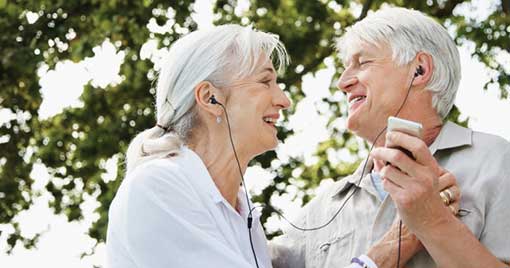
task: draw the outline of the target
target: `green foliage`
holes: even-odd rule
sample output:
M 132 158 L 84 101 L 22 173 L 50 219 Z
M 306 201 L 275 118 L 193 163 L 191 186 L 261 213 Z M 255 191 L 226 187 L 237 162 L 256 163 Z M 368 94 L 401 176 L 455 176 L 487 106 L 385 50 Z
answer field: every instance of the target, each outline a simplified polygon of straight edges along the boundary
M 23 237 L 15 216 L 29 208 L 40 193 L 32 190 L 33 181 L 40 179 L 31 176 L 32 167 L 36 162 L 46 165 L 52 177 L 45 187 L 52 197 L 50 205 L 57 214 L 65 214 L 70 222 L 84 218 L 80 206 L 88 195 L 95 197 L 102 205 L 96 210 L 100 217 L 90 228 L 89 235 L 100 242 L 105 240 L 108 207 L 124 175 L 124 154 L 131 139 L 136 133 L 154 124 L 153 113 L 153 79 L 154 65 L 149 59 L 140 59 L 140 48 L 149 40 L 156 40 L 160 47 L 167 47 L 183 33 L 194 30 L 197 24 L 190 17 L 194 0 L 171 1 L 151 0 L 135 1 L 119 0 L 47 1 L 16 1 L 0 0 L 0 56 L 0 108 L 10 110 L 16 116 L 0 127 L 0 145 L 0 222 L 15 231 L 8 234 L 9 251 L 19 242 L 26 247 L 34 246 L 39 236 Z M 243 14 L 235 14 L 236 0 L 217 0 L 214 11 L 218 16 L 217 24 L 228 23 L 252 24 L 259 29 L 277 33 L 288 49 L 292 62 L 281 81 L 293 101 L 293 107 L 284 113 L 286 117 L 295 111 L 296 105 L 305 97 L 301 89 L 302 76 L 325 68 L 324 60 L 329 57 L 337 65 L 336 80 L 343 70 L 334 48 L 334 40 L 342 34 L 345 28 L 385 3 L 419 9 L 435 17 L 442 23 L 455 26 L 457 43 L 473 42 L 475 46 L 474 55 L 498 74 L 488 83 L 499 86 L 502 98 L 507 98 L 510 81 L 510 77 L 496 59 L 498 52 L 503 50 L 509 52 L 510 20 L 509 8 L 505 3 L 497 7 L 487 20 L 478 22 L 453 13 L 454 8 L 467 1 L 395 1 L 271 0 L 251 1 L 250 8 Z M 355 156 L 362 149 L 349 133 L 333 127 L 336 118 L 344 117 L 345 103 L 328 97 L 321 102 L 328 107 L 330 139 L 318 144 L 314 164 L 306 164 L 301 156 L 274 164 L 276 153 L 268 152 L 252 162 L 275 173 L 274 181 L 259 195 L 254 197 L 255 202 L 268 203 L 272 196 L 286 193 L 287 185 L 294 183 L 303 194 L 298 196 L 305 203 L 313 197 L 311 189 L 319 185 L 321 180 L 329 178 L 337 180 L 352 172 L 359 162 L 333 164 L 327 155 L 346 149 Z M 78 62 L 94 55 L 93 48 L 101 44 L 106 40 L 112 42 L 117 50 L 126 53 L 120 71 L 122 83 L 101 88 L 87 84 L 80 98 L 83 107 L 66 109 L 62 112 L 44 121 L 37 116 L 42 99 L 37 71 L 42 65 L 52 70 L 57 63 L 66 60 Z M 113 181 L 104 179 L 106 160 L 116 158 L 119 173 Z M 170 25 L 155 33 L 150 32 L 147 26 L 152 20 L 159 25 Z M 278 138 L 284 140 L 295 133 L 281 127 Z M 458 121 L 459 111 L 455 108 L 449 117 Z M 270 208 L 264 208 L 262 218 L 264 222 L 270 214 Z M 360 15 L 353 14 L 354 6 L 362 8 Z M 35 22 L 27 19 L 30 14 L 39 16 Z M 331 92 L 337 91 L 332 85 Z

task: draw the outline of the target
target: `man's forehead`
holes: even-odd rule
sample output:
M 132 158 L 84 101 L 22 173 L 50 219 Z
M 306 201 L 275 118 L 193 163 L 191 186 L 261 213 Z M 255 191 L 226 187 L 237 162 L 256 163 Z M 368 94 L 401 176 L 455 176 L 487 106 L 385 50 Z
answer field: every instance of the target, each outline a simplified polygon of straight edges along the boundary
M 352 58 L 353 56 L 360 55 L 364 55 L 376 53 L 384 51 L 387 47 L 387 45 L 385 44 L 375 44 L 369 43 L 365 41 L 357 41 L 347 45 L 345 56 L 349 58 Z
M 344 63 L 348 63 L 354 59 L 361 56 L 379 57 L 383 57 L 388 56 L 392 54 L 391 50 L 388 44 L 384 43 L 370 43 L 366 41 L 357 40 L 345 45 L 347 46 L 343 49 L 343 53 L 341 53 Z

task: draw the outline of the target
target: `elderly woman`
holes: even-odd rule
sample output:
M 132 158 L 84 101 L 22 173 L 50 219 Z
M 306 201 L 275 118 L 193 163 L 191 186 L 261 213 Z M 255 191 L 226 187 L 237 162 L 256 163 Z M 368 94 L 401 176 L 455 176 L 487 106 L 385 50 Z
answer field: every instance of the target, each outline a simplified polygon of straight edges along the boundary
M 284 47 L 276 36 L 235 25 L 225 25 L 206 30 L 193 32 L 174 43 L 160 72 L 156 94 L 157 123 L 153 128 L 143 131 L 131 143 L 127 152 L 127 174 L 110 208 L 107 244 L 107 251 L 110 267 L 254 267 L 253 247 L 260 267 L 271 267 L 264 232 L 259 222 L 257 212 L 253 213 L 253 225 L 249 234 L 247 219 L 251 205 L 240 185 L 242 179 L 236 158 L 243 173 L 252 158 L 277 146 L 277 131 L 275 124 L 279 117 L 279 111 L 288 107 L 291 103 L 276 82 L 276 73 L 271 59 L 277 60 L 279 70 L 288 62 Z M 232 126 L 231 131 L 237 155 L 233 153 L 227 123 Z
M 280 71 L 288 62 L 285 50 L 278 38 L 274 35 L 235 25 L 225 25 L 206 30 L 193 32 L 174 43 L 169 52 L 168 62 L 164 63 L 159 75 L 156 98 L 157 122 L 155 126 L 144 131 L 134 138 L 127 151 L 127 174 L 110 207 L 107 240 L 107 251 L 109 267 L 272 267 L 265 236 L 256 211 L 251 215 L 252 205 L 245 190 L 239 185 L 243 183 L 242 176 L 250 160 L 256 156 L 274 148 L 278 143 L 275 125 L 281 110 L 289 107 L 290 101 L 278 86 L 273 62 L 277 63 Z

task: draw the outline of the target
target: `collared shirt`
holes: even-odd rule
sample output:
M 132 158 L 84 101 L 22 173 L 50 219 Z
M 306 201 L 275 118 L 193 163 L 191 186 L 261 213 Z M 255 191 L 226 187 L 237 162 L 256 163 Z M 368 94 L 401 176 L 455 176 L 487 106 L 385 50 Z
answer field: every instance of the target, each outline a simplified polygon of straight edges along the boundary
M 244 192 L 241 188 L 238 196 L 239 213 L 224 199 L 214 183 L 201 159 L 192 151 L 184 147 L 179 155 L 170 159 L 162 159 L 152 160 L 139 166 L 128 175 L 122 183 L 110 207 L 107 237 L 107 267 L 116 268 L 223 267 L 256 267 L 250 244 L 247 223 L 248 209 Z M 266 238 L 259 221 L 259 215 L 255 210 L 253 217 L 252 237 L 259 267 L 271 267 Z
M 342 267 L 347 266 L 352 257 L 366 253 L 371 245 L 380 239 L 390 227 L 394 221 L 397 211 L 389 195 L 382 201 L 369 176 L 372 169 L 372 161 L 369 160 L 364 177 L 359 184 L 362 166 L 352 175 L 336 182 L 330 190 L 319 195 L 307 204 L 298 218 L 297 225 L 307 228 L 319 226 L 330 220 L 344 202 L 357 187 L 356 192 L 331 224 L 321 230 L 309 232 L 298 231 L 289 228 L 284 235 L 270 241 L 274 267 Z M 505 262 L 510 262 L 510 143 L 500 137 L 473 131 L 450 122 L 447 122 L 434 142 L 429 148 L 440 165 L 455 175 L 462 193 L 460 205 L 462 210 L 460 218 L 487 249 L 499 259 Z M 416 255 L 407 263 L 406 267 L 435 267 L 434 261 L 425 250 Z M 456 239 L 445 233 L 445 239 Z
M 378 194 L 381 201 L 383 201 L 386 197 L 389 194 L 383 189 L 382 179 L 379 173 L 373 171 L 369 174 L 371 175 L 370 177 L 375 188 Z

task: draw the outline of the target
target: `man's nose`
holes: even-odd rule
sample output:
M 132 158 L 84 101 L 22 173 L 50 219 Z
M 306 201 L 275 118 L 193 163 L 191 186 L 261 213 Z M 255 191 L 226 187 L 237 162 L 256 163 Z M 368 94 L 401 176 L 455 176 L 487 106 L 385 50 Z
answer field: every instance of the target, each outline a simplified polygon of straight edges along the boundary
M 347 70 L 345 70 L 342 74 L 339 80 L 338 79 L 337 88 L 339 89 L 345 93 L 347 93 L 351 90 L 352 86 L 356 84 L 358 81 L 355 75 L 352 74 L 352 73 Z

